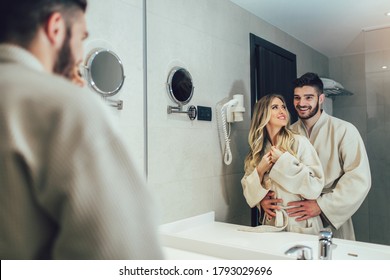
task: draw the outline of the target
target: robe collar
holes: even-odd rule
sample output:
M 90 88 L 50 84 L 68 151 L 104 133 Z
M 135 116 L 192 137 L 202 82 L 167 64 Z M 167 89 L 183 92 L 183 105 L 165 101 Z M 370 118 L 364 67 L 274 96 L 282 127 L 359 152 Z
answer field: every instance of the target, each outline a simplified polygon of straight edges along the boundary
M 3 63 L 18 63 L 28 67 L 34 70 L 40 71 L 44 72 L 44 68 L 42 64 L 33 54 L 28 51 L 27 50 L 15 45 L 11 44 L 0 44 L 0 62 Z
M 321 110 L 321 114 L 319 118 L 312 128 L 311 135 L 315 135 L 317 134 L 319 129 L 326 123 L 330 116 L 322 109 Z M 306 127 L 301 119 L 298 120 L 299 125 L 303 130 L 305 132 L 305 136 L 310 139 L 308 132 Z

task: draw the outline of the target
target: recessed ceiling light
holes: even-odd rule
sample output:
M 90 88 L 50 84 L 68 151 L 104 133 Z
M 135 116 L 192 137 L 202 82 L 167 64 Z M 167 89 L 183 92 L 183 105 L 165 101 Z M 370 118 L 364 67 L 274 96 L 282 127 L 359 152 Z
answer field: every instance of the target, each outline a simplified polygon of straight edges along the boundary
M 385 14 L 386 16 L 390 16 L 390 12 L 386 12 Z
M 385 69 L 389 68 L 385 65 L 381 67 L 383 68 L 381 69 Z

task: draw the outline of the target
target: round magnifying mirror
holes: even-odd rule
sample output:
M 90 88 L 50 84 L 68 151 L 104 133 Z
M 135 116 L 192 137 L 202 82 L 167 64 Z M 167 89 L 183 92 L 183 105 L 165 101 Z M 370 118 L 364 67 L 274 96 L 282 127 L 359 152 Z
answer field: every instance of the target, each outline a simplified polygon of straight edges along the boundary
M 124 72 L 123 65 L 119 57 L 115 53 L 110 50 L 106 49 L 96 49 L 91 52 L 86 61 L 86 78 L 90 86 L 97 92 L 105 96 L 111 96 L 116 94 L 120 90 L 123 85 L 125 76 L 124 77 Z
M 167 88 L 170 98 L 176 103 L 180 106 L 187 104 L 191 100 L 193 93 L 194 88 L 191 75 L 185 68 L 178 67 L 174 67 L 170 72 L 168 78 L 167 84 Z

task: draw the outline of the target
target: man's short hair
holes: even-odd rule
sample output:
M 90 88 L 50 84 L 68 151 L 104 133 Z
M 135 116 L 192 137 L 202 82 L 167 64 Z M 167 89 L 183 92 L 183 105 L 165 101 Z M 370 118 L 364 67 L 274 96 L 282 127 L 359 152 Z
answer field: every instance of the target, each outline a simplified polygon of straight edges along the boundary
M 15 43 L 23 47 L 27 47 L 31 42 L 40 26 L 44 24 L 45 22 L 53 12 L 59 12 L 63 14 L 78 10 L 85 13 L 87 5 L 87 0 L 0 0 L 1 9 L 0 10 L 0 43 Z
M 294 89 L 298 87 L 309 86 L 313 87 L 317 90 L 318 94 L 322 94 L 323 92 L 323 83 L 319 76 L 315 73 L 308 72 L 306 73 L 300 77 L 294 80 L 293 85 L 294 85 Z

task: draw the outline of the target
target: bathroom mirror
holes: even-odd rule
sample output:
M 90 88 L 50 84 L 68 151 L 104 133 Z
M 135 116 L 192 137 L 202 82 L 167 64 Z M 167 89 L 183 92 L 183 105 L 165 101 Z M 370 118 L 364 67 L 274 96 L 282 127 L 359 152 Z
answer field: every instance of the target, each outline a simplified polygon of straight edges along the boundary
M 177 103 L 180 107 L 186 104 L 191 100 L 193 93 L 194 88 L 192 78 L 189 72 L 185 68 L 179 67 L 174 67 L 170 72 L 168 78 L 167 84 L 167 88 L 169 95 L 173 102 Z
M 94 49 L 89 55 L 86 60 L 85 71 L 85 77 L 91 88 L 100 94 L 104 96 L 111 96 L 116 94 L 120 90 L 123 85 L 125 76 L 124 77 L 124 72 L 123 65 L 119 57 L 115 53 L 110 50 L 106 49 Z

